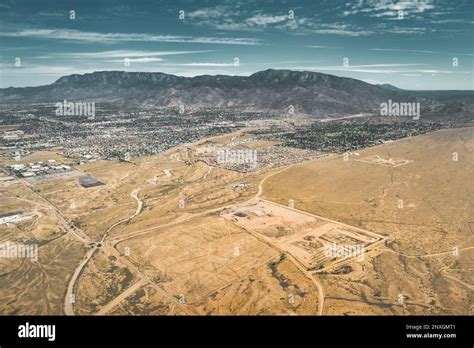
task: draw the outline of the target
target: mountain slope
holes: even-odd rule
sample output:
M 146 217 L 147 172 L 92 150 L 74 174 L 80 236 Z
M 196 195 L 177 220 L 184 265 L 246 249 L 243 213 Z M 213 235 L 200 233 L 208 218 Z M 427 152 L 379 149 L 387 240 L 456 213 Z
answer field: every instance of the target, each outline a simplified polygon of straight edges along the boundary
M 166 107 L 184 105 L 194 108 L 215 108 L 219 107 L 234 108 L 244 111 L 260 111 L 286 113 L 292 104 L 296 114 L 304 114 L 318 116 L 339 116 L 374 111 L 379 109 L 381 102 L 385 102 L 389 99 L 403 101 L 413 100 L 412 96 L 372 85 L 359 80 L 314 72 L 269 69 L 248 76 L 204 75 L 190 78 L 160 73 L 109 71 L 96 72 L 88 74 L 64 76 L 48 86 L 0 89 L 0 99 L 5 102 L 59 102 L 65 99 L 69 101 L 105 101 L 135 107 L 146 106 Z
M 387 90 L 396 91 L 404 91 L 404 90 L 397 87 L 393 85 L 387 83 L 385 84 L 378 84 L 376 85 Z

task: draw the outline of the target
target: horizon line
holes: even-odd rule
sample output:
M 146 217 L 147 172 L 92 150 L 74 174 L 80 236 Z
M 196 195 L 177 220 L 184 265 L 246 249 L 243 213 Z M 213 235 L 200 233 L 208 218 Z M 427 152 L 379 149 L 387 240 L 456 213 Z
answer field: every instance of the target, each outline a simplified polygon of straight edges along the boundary
M 15 88 L 31 88 L 47 86 L 56 83 L 60 79 L 64 77 L 77 75 L 80 76 L 89 75 L 97 73 L 117 72 L 126 73 L 160 74 L 181 77 L 189 79 L 206 76 L 211 76 L 216 77 L 216 76 L 239 77 L 249 77 L 258 73 L 271 70 L 276 71 L 306 72 L 314 73 L 342 78 L 351 79 L 366 83 L 373 86 L 377 86 L 383 88 L 382 85 L 389 85 L 401 90 L 402 91 L 407 91 L 422 92 L 427 91 L 431 92 L 436 91 L 470 91 L 474 92 L 474 87 L 471 89 L 407 89 L 401 88 L 393 84 L 387 82 L 375 84 L 360 79 L 321 72 L 312 70 L 284 69 L 266 68 L 268 69 L 261 70 L 245 75 L 216 74 L 214 75 L 210 74 L 206 74 L 191 76 L 186 76 L 178 74 L 167 73 L 158 71 L 137 71 L 115 70 L 99 70 L 91 72 L 79 73 L 74 73 L 67 75 L 63 75 L 55 80 L 54 82 L 48 84 L 34 85 L 19 87 L 12 86 L 6 87 L 0 87 L 0 90 Z

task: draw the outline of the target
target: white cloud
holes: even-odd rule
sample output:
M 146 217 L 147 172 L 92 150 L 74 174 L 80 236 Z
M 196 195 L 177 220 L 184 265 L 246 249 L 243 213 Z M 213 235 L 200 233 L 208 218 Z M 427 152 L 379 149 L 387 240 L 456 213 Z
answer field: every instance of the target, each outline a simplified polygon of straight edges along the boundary
M 346 66 L 305 66 L 293 67 L 294 70 L 302 70 L 323 71 L 346 72 L 366 73 L 375 74 L 470 74 L 470 72 L 462 71 L 454 71 L 433 69 L 429 69 L 409 68 L 411 67 L 422 66 L 425 64 L 370 64 L 366 65 L 355 65 L 344 67 Z
M 295 31 L 299 29 L 304 29 L 312 26 L 312 20 L 302 17 L 297 17 L 290 20 L 289 13 L 272 14 L 257 12 L 245 11 L 238 7 L 223 6 L 212 8 L 207 8 L 194 11 L 186 14 L 186 18 L 190 18 L 190 23 L 198 25 L 205 26 L 220 30 L 233 31 L 260 31 L 269 27 L 280 30 L 287 29 Z
M 218 7 L 210 8 L 205 8 L 185 13 L 185 17 L 193 19 L 208 19 L 220 17 L 225 17 L 229 12 L 229 8 L 224 6 L 216 6 Z M 232 12 L 235 14 L 235 11 Z
M 392 28 L 386 30 L 386 32 L 390 33 L 401 34 L 422 34 L 426 32 L 427 30 L 426 28 L 422 27 L 398 27 L 396 26 Z
M 384 17 L 390 19 L 398 17 L 399 10 L 403 12 L 403 16 L 406 17 L 426 12 L 424 11 L 434 10 L 435 6 L 432 0 L 401 1 L 383 0 L 370 0 L 366 1 L 361 1 L 357 3 L 351 3 L 349 2 L 346 4 L 350 9 L 343 12 L 343 16 L 355 15 L 360 13 L 364 13 L 372 17 L 382 18 Z M 444 12 L 439 11 L 436 13 L 440 14 Z
M 311 31 L 314 33 L 321 34 L 330 34 L 335 35 L 350 36 L 354 37 L 371 35 L 375 33 L 373 31 L 365 30 L 356 30 L 336 29 L 315 29 Z
M 433 4 L 432 0 L 427 0 L 405 1 L 399 1 L 395 2 L 386 0 L 384 1 L 380 1 L 376 2 L 375 11 L 400 11 L 400 10 L 412 13 L 422 13 L 428 10 L 431 10 L 435 8 Z
M 215 52 L 212 50 L 182 51 L 143 51 L 121 50 L 110 50 L 112 51 L 89 52 L 79 52 L 57 53 L 45 56 L 37 56 L 33 58 L 51 59 L 52 58 L 85 59 L 93 59 L 116 58 L 121 58 L 144 57 L 155 57 L 173 55 L 193 54 L 200 53 Z
M 323 49 L 332 48 L 336 48 L 334 47 L 328 46 L 312 45 L 308 45 L 310 46 L 305 46 L 311 48 Z
M 424 50 L 420 50 L 402 49 L 390 49 L 376 48 L 371 48 L 370 50 L 374 51 L 378 51 L 397 52 L 404 52 L 423 53 L 428 53 L 430 54 L 439 53 L 435 51 Z
M 336 22 L 314 14 L 296 11 L 295 18 L 291 19 L 284 10 L 276 14 L 256 12 L 237 6 L 220 6 L 215 8 L 205 8 L 189 13 L 186 18 L 190 18 L 189 23 L 209 27 L 214 29 L 230 31 L 260 31 L 270 28 L 277 30 L 283 30 L 289 33 L 300 35 L 308 35 L 315 34 L 357 37 L 388 33 L 397 34 L 422 34 L 436 29 L 419 26 L 411 27 L 396 25 L 390 25 L 388 21 L 367 24 L 362 27 L 348 22 Z M 347 3 L 349 10 L 344 11 L 340 9 L 344 16 L 360 13 L 375 17 L 398 20 L 398 11 L 402 11 L 405 17 L 415 18 L 422 17 L 423 12 L 430 11 L 435 8 L 431 1 L 427 0 L 397 2 L 384 0 L 362 1 L 358 3 Z M 438 11 L 436 15 L 443 14 L 446 12 Z
M 289 20 L 289 19 L 288 15 L 280 15 L 274 16 L 262 14 L 258 14 L 247 19 L 246 22 L 250 25 L 258 25 L 265 26 L 269 24 L 271 24 L 283 22 Z
M 133 58 L 129 58 L 127 57 L 128 62 L 136 62 L 143 63 L 156 62 L 163 61 L 163 59 L 155 57 L 151 57 Z M 120 60 L 110 60 L 113 62 L 123 62 L 126 60 L 122 59 L 118 59 Z
M 446 19 L 442 20 L 434 20 L 429 23 L 438 24 L 474 24 L 474 21 L 470 20 L 472 21 L 461 19 Z
M 204 67 L 230 67 L 235 65 L 232 63 L 219 63 L 205 62 L 201 62 L 199 63 L 183 63 L 171 64 L 173 63 L 168 64 L 164 64 L 162 65 L 175 66 L 185 66 Z
M 262 40 L 253 38 L 238 38 L 204 37 L 183 36 L 175 35 L 157 35 L 141 33 L 106 33 L 88 32 L 66 29 L 27 29 L 14 32 L 0 32 L 0 36 L 7 37 L 29 37 L 43 39 L 55 39 L 73 41 L 100 42 L 121 42 L 126 41 L 131 42 L 135 41 L 146 42 L 166 42 L 189 43 L 222 44 L 241 45 L 260 45 Z
M 308 26 L 307 30 L 309 33 L 326 34 L 338 35 L 354 37 L 362 36 L 366 36 L 374 34 L 374 31 L 366 29 L 363 29 L 357 26 L 344 23 L 312 23 Z

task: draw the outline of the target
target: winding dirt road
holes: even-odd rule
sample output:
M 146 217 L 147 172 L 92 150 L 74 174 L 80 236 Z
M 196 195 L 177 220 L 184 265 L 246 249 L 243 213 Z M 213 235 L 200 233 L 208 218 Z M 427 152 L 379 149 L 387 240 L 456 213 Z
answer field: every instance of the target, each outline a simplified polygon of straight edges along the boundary
M 95 251 L 99 248 L 99 243 L 94 243 L 92 249 L 88 251 L 86 255 L 79 265 L 76 268 L 69 282 L 66 293 L 64 301 L 64 313 L 67 315 L 75 315 L 73 308 L 73 304 L 75 301 L 75 284 L 82 271 L 93 255 Z M 131 192 L 131 197 L 137 201 L 137 208 L 134 214 L 127 218 L 119 221 L 108 228 L 101 239 L 100 243 L 103 243 L 107 235 L 111 230 L 117 226 L 130 220 L 134 217 L 140 213 L 143 207 L 143 203 L 138 197 L 139 188 Z

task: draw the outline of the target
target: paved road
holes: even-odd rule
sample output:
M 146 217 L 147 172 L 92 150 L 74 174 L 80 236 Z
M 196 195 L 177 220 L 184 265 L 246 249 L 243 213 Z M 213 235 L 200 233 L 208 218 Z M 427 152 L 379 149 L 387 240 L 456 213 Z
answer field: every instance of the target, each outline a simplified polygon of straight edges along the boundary
M 75 314 L 73 308 L 73 304 L 72 300 L 74 293 L 74 289 L 75 283 L 77 279 L 81 273 L 83 268 L 88 262 L 94 253 L 97 249 L 97 246 L 95 246 L 90 250 L 89 250 L 84 258 L 75 270 L 75 271 L 69 282 L 66 294 L 64 301 L 64 313 L 71 316 Z
M 73 304 L 71 300 L 72 297 L 75 296 L 74 290 L 75 284 L 77 280 L 83 269 L 88 262 L 91 258 L 94 253 L 98 248 L 98 244 L 95 242 L 93 248 L 87 252 L 86 256 L 76 268 L 69 282 L 66 294 L 64 301 L 64 311 L 66 315 L 74 315 Z M 143 202 L 138 198 L 139 189 L 135 189 L 131 194 L 132 198 L 134 198 L 137 202 L 137 208 L 134 214 L 129 217 L 118 222 L 109 227 L 102 238 L 101 243 L 104 241 L 106 236 L 112 229 L 120 224 L 128 221 L 137 215 L 141 212 L 143 206 Z
M 33 189 L 30 184 L 22 179 L 18 179 L 24 186 L 43 201 L 44 201 L 47 206 L 54 210 L 54 211 L 65 228 L 67 232 L 77 240 L 86 244 L 89 244 L 93 242 L 88 236 L 79 229 L 72 228 L 60 210 L 47 199 L 38 192 Z

